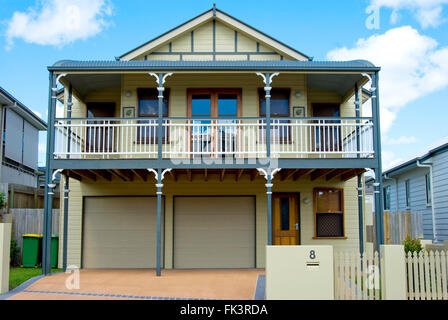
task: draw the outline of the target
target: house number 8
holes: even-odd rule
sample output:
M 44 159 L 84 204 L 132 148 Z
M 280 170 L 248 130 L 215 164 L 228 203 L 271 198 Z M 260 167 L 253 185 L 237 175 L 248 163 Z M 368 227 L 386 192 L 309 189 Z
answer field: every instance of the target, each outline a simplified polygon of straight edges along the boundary
M 311 259 L 315 259 L 316 257 L 315 251 L 313 250 L 311 250 L 310 253 L 309 258 Z

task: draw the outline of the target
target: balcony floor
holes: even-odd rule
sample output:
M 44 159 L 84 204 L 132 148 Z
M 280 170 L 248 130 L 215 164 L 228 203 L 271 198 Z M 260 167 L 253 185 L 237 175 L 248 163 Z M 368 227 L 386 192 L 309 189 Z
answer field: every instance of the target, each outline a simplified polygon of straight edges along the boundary
M 94 182 L 102 180 L 112 181 L 113 176 L 127 182 L 131 182 L 135 180 L 139 180 L 148 181 L 153 178 L 153 174 L 147 170 L 141 169 L 108 169 L 72 170 L 68 169 L 63 171 L 64 174 L 71 178 L 81 181 L 87 181 Z M 348 169 L 334 168 L 328 169 L 282 169 L 276 177 L 281 181 L 289 179 L 296 181 L 301 178 L 308 178 L 312 181 L 325 177 L 326 181 L 346 181 L 355 177 L 360 174 L 364 173 L 366 169 L 350 168 Z M 207 183 L 209 175 L 219 175 L 221 182 L 228 176 L 233 176 L 236 182 L 244 175 L 248 175 L 251 182 L 261 173 L 256 169 L 173 169 L 168 174 L 176 181 L 180 175 L 185 175 L 190 182 L 199 177 Z

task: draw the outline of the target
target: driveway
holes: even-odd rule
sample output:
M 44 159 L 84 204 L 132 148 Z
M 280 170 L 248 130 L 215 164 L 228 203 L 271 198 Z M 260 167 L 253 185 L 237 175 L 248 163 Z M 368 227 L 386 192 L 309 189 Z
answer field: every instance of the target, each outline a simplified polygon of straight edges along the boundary
M 216 299 L 249 300 L 254 299 L 258 278 L 266 272 L 262 269 L 236 269 L 214 270 L 162 270 L 162 277 L 155 277 L 155 270 L 80 270 L 80 284 L 79 289 L 68 289 L 65 283 L 70 274 L 60 273 L 40 279 L 22 291 L 10 297 L 9 300 L 32 300 L 37 299 L 41 300 L 78 299 L 200 299 Z

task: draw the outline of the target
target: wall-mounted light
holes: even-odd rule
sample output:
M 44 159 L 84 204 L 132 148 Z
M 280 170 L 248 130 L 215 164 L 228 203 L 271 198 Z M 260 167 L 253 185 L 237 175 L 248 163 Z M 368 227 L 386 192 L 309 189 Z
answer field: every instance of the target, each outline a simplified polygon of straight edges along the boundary
M 308 197 L 305 197 L 303 200 L 303 201 L 305 204 L 309 204 L 311 201 L 312 200 Z
M 128 98 L 132 96 L 132 92 L 130 91 L 126 91 L 125 94 L 126 98 L 127 96 Z
M 302 95 L 302 93 L 298 91 L 295 92 L 295 97 L 298 98 L 300 98 Z

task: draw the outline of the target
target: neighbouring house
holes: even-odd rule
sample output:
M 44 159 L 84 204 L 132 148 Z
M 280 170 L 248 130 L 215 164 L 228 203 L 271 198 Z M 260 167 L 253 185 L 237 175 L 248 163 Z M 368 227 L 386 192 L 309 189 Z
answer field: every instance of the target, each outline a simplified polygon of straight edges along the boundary
M 393 212 L 408 212 L 413 215 L 422 217 L 423 229 L 423 238 L 437 242 L 442 242 L 448 239 L 448 201 L 447 190 L 448 182 L 447 178 L 448 172 L 448 138 L 447 136 L 414 156 L 383 172 L 383 210 Z
M 74 265 L 84 268 L 156 268 L 158 276 L 161 268 L 265 268 L 265 245 L 332 245 L 338 249 L 363 250 L 363 174 L 367 167 L 377 171 L 377 181 L 381 181 L 381 160 L 379 126 L 378 67 L 367 61 L 317 61 L 220 10 L 213 8 L 154 39 L 110 61 L 84 61 L 62 60 L 50 66 L 50 93 L 58 92 L 58 83 L 63 85 L 64 115 L 56 118 L 55 113 L 57 96 L 50 99 L 49 110 L 50 117 L 46 183 L 50 199 L 54 173 L 61 173 L 61 191 L 66 190 L 62 203 L 60 252 L 61 266 Z M 46 228 L 44 242 L 44 273 L 49 273 L 49 232 Z M 371 98 L 371 115 L 362 116 L 361 105 Z M 361 89 L 370 79 L 372 83 L 370 91 Z
M 35 208 L 39 207 L 43 208 L 43 202 L 44 194 L 43 189 L 39 191 L 38 180 L 38 161 L 39 131 L 43 131 L 47 129 L 46 123 L 37 115 L 0 86 L 0 130 L 3 134 L 0 137 L 0 157 L 2 161 L 0 168 L 0 181 L 9 194 L 9 208 Z

